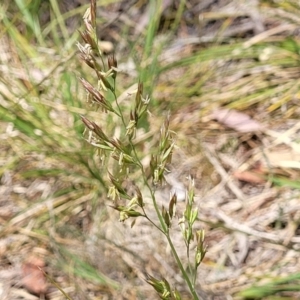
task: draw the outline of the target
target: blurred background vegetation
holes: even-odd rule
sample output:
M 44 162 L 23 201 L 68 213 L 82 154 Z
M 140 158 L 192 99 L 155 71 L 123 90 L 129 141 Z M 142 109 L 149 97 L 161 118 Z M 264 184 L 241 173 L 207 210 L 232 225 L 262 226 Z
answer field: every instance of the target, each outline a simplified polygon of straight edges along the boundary
M 150 116 L 141 135 L 146 145 L 140 150 L 147 157 L 158 130 L 166 115 L 170 111 L 172 128 L 177 134 L 179 150 L 172 170 L 183 178 L 189 173 L 195 177 L 203 218 L 199 226 L 207 229 L 208 257 L 204 262 L 199 284 L 204 299 L 296 299 L 300 296 L 298 247 L 300 231 L 299 226 L 299 159 L 300 9 L 299 1 L 227 0 L 214 1 L 178 0 L 135 1 L 103 0 L 98 2 L 98 34 L 102 50 L 107 55 L 115 53 L 120 70 L 118 90 L 126 108 L 127 94 L 139 80 L 144 82 L 145 90 L 151 96 Z M 0 4 L 0 181 L 0 299 L 39 299 L 31 294 L 46 294 L 49 299 L 66 299 L 57 287 L 61 288 L 73 299 L 155 299 L 151 289 L 143 280 L 144 272 L 165 273 L 185 292 L 176 270 L 159 237 L 151 236 L 148 228 L 130 233 L 127 227 L 116 224 L 118 216 L 107 207 L 105 173 L 98 157 L 84 139 L 80 115 L 89 115 L 98 123 L 108 124 L 112 132 L 117 130 L 108 115 L 90 109 L 86 103 L 85 92 L 78 82 L 78 77 L 91 78 L 90 70 L 79 60 L 76 44 L 80 39 L 78 31 L 82 25 L 82 17 L 90 3 L 86 0 L 62 1 L 52 0 L 3 0 Z M 225 184 L 219 167 L 230 175 L 234 168 L 230 161 L 239 161 L 240 165 L 255 166 L 255 150 L 281 144 L 291 147 L 286 151 L 293 154 L 294 166 L 268 166 L 263 182 L 235 179 L 237 188 L 247 198 L 266 194 L 263 202 L 254 202 L 255 213 Z M 237 132 L 215 121 L 209 114 L 220 107 L 242 111 L 269 129 L 259 134 Z M 221 223 L 214 212 L 219 209 L 230 215 L 233 220 L 252 224 L 260 232 L 289 237 L 289 239 L 276 241 L 246 232 L 247 240 L 239 237 L 238 229 L 229 226 L 223 218 Z M 35 291 L 31 284 L 23 283 L 24 269 L 30 264 L 36 265 L 37 258 L 43 260 L 47 274 L 47 288 Z M 234 263 L 233 254 L 244 250 L 248 251 L 241 261 Z M 211 156 L 215 151 L 223 155 L 219 166 Z M 277 212 L 267 220 L 262 218 L 269 210 Z M 283 152 L 275 150 L 277 161 Z M 211 152 L 202 144 L 209 143 Z M 148 236 L 147 242 L 140 236 Z

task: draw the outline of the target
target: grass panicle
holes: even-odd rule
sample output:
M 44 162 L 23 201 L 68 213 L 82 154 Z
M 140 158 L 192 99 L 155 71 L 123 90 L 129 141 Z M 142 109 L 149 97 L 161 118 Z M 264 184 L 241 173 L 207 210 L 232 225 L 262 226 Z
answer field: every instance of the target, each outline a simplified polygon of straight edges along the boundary
M 194 206 L 193 180 L 190 180 L 190 188 L 187 194 L 186 209 L 179 223 L 187 249 L 188 257 L 190 252 L 190 245 L 196 238 L 197 244 L 195 255 L 195 264 L 189 264 L 189 274 L 179 257 L 171 237 L 170 229 L 176 214 L 176 193 L 170 197 L 168 209 L 163 206 L 159 208 L 155 193 L 158 186 L 164 185 L 166 172 L 171 160 L 175 144 L 174 135 L 169 128 L 169 116 L 161 127 L 159 142 L 151 158 L 149 167 L 151 176 L 147 176 L 138 149 L 139 145 L 135 142 L 136 134 L 141 119 L 147 111 L 151 99 L 143 94 L 143 83 L 139 83 L 132 103 L 133 107 L 128 115 L 119 103 L 116 88 L 117 84 L 118 64 L 115 56 L 109 56 L 106 64 L 104 57 L 99 49 L 96 31 L 96 2 L 91 0 L 91 6 L 84 15 L 85 31 L 79 32 L 85 44 L 77 43 L 81 58 L 91 69 L 94 74 L 95 85 L 80 77 L 80 81 L 87 92 L 87 101 L 100 107 L 103 113 L 110 113 L 116 115 L 122 128 L 121 136 L 116 138 L 106 133 L 106 128 L 100 128 L 96 123 L 82 115 L 82 121 L 86 127 L 87 133 L 87 141 L 104 155 L 107 159 L 107 163 L 109 182 L 108 198 L 112 201 L 111 207 L 119 212 L 119 220 L 123 222 L 133 218 L 132 227 L 135 223 L 135 218 L 140 217 L 145 218 L 166 237 L 176 262 L 189 289 L 193 299 L 199 299 L 196 290 L 196 272 L 206 252 L 204 244 L 204 232 L 200 231 L 194 234 L 193 227 L 198 215 L 198 210 Z M 181 299 L 178 291 L 171 287 L 166 279 L 159 280 L 149 275 L 147 281 L 160 295 L 162 299 L 172 299 L 169 297 L 176 297 L 173 299 Z M 135 182 L 135 195 L 130 195 L 124 187 L 124 182 L 129 179 L 136 168 L 141 175 L 143 181 Z M 144 185 L 149 191 L 158 221 L 152 219 L 149 215 L 150 205 L 146 204 L 142 191 Z M 109 94 L 113 94 L 113 101 L 108 101 Z M 112 167 L 110 163 L 111 158 L 114 162 Z M 188 275 L 193 273 L 193 278 Z

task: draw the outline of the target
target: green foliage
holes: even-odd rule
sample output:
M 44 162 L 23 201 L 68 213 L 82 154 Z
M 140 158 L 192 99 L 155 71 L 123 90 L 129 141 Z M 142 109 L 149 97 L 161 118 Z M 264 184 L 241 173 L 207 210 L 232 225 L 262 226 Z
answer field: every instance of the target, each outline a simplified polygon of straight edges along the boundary
M 300 189 L 300 184 L 298 180 L 293 180 L 277 176 L 273 176 L 271 179 L 272 182 L 276 185 L 281 186 L 288 187 L 296 189 Z
M 249 288 L 237 294 L 244 299 L 263 299 L 261 298 L 268 299 L 288 299 L 285 297 L 281 298 L 278 294 L 281 292 L 300 292 L 300 273 L 295 274 L 278 279 L 275 279 L 268 283 L 263 285 L 256 285 Z M 274 297 L 277 293 L 278 297 L 274 298 Z
M 110 286 L 114 288 L 114 289 L 118 289 L 119 287 L 118 283 L 111 279 L 106 277 L 105 275 L 100 273 L 96 268 L 92 266 L 92 264 L 85 261 L 80 257 L 76 255 L 74 255 L 65 249 L 64 249 L 60 247 L 60 253 L 64 259 L 61 266 L 66 269 L 67 272 L 72 272 L 76 273 L 74 275 L 78 276 L 81 278 L 86 279 L 89 281 L 106 286 Z M 72 266 L 71 268 L 69 267 Z

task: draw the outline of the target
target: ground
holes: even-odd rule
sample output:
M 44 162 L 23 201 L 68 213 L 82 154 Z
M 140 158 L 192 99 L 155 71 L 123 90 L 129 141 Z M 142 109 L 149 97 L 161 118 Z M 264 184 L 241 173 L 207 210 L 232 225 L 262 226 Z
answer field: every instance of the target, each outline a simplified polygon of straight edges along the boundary
M 190 175 L 195 181 L 195 205 L 199 211 L 194 230 L 205 230 L 206 255 L 198 270 L 196 289 L 201 299 L 300 299 L 299 251 L 300 247 L 300 192 L 299 59 L 299 4 L 295 1 L 191 1 L 119 1 L 98 3 L 97 18 L 98 34 L 105 61 L 113 52 L 118 62 L 117 92 L 122 109 L 129 116 L 138 82 L 144 82 L 144 93 L 151 97 L 147 114 L 136 134 L 137 150 L 146 171 L 159 139 L 160 127 L 168 116 L 176 144 L 166 177 L 167 183 L 156 190 L 158 205 L 167 207 L 172 193 L 177 192 L 177 213 L 170 232 L 180 258 L 187 265 L 186 250 L 178 222 L 186 206 L 185 195 Z M 182 299 L 192 299 L 166 240 L 145 218 L 137 218 L 132 229 L 130 219 L 122 223 L 107 196 L 109 184 L 106 166 L 102 164 L 95 150 L 89 142 L 80 116 L 85 116 L 114 136 L 120 136 L 123 130 L 116 117 L 92 106 L 86 100 L 86 92 L 80 82 L 81 77 L 93 82 L 92 71 L 81 60 L 76 43 L 83 43 L 77 29 L 83 30 L 82 16 L 89 6 L 88 1 L 54 1 L 39 3 L 15 1 L 4 1 L 0 6 L 3 13 L 0 18 L 0 137 L 0 299 L 159 299 L 153 288 L 145 281 L 147 274 L 165 278 L 182 293 Z M 126 190 L 131 192 L 137 184 L 143 193 L 150 218 L 157 221 L 148 190 L 140 181 L 141 174 L 136 171 L 126 183 Z

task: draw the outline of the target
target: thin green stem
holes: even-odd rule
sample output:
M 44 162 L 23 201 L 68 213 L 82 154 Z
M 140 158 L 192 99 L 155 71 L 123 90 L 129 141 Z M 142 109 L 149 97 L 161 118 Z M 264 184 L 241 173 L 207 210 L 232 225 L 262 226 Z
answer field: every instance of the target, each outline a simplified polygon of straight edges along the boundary
M 164 221 L 160 211 L 158 207 L 154 193 L 150 186 L 148 182 L 146 183 L 148 184 L 146 184 L 151 194 L 152 201 L 157 215 L 159 219 L 159 221 L 161 225 L 163 233 L 166 235 L 167 230 L 168 230 L 166 225 Z
M 169 234 L 169 231 L 164 221 L 156 201 L 155 194 L 147 179 L 143 166 L 140 163 L 140 168 L 142 173 L 145 185 L 146 185 L 150 192 L 153 204 L 161 225 L 162 229 L 159 228 L 152 220 L 148 218 L 143 208 L 142 208 L 146 218 L 149 221 L 165 235 L 171 248 L 171 250 L 175 258 L 176 262 L 180 269 L 184 279 L 188 285 L 194 300 L 200 299 L 199 298 L 194 288 L 195 284 L 192 284 L 192 283 L 187 273 L 184 268 L 175 248 Z M 131 140 L 130 139 L 130 143 L 132 147 L 134 155 L 137 161 L 139 161 L 139 159 L 137 155 L 136 150 Z
M 171 248 L 171 250 L 175 258 L 176 262 L 180 269 L 183 277 L 189 287 L 189 289 L 192 295 L 194 300 L 198 300 L 200 299 L 195 290 L 195 286 L 192 283 L 190 279 L 183 266 L 175 248 L 169 234 L 166 234 L 166 237 Z
M 176 28 L 177 30 L 178 25 L 182 19 L 182 14 L 183 14 L 186 3 L 186 0 L 181 0 L 178 8 L 177 11 L 175 18 L 175 20 L 173 22 L 172 27 L 172 31 L 175 32 Z
M 192 274 L 193 276 L 193 286 L 195 286 L 197 277 L 197 266 L 195 262 L 194 271 Z
M 162 229 L 160 229 L 165 235 L 167 231 L 167 228 L 162 216 L 158 207 L 153 189 L 150 185 L 147 179 L 147 177 L 145 173 L 145 171 L 139 159 L 135 148 L 131 140 L 130 139 L 130 144 L 132 148 L 136 161 L 140 162 L 139 163 L 140 170 L 141 170 L 144 183 L 147 187 L 150 193 L 151 197 L 155 210 L 160 222 Z
M 126 129 L 126 125 L 124 117 L 122 113 L 122 111 L 118 101 L 117 97 L 115 93 L 115 91 L 112 91 L 115 98 L 116 104 L 118 108 L 119 112 L 119 116 L 121 117 L 122 123 L 125 129 Z
M 185 240 L 186 247 L 187 251 L 188 265 L 189 272 L 193 277 L 193 286 L 195 286 L 195 282 L 196 278 L 195 273 L 192 267 L 192 265 L 190 261 L 190 242 Z
M 164 234 L 165 234 L 162 229 L 153 222 L 148 216 L 146 212 L 142 206 L 143 214 L 144 212 L 144 217 L 154 226 L 161 232 Z

